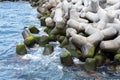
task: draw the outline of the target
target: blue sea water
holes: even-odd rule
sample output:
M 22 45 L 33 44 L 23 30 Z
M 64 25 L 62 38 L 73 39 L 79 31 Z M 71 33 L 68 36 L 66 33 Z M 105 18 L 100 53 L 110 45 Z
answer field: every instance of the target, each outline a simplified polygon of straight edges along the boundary
M 16 50 L 16 44 L 21 43 L 23 43 L 23 39 L 21 34 L 23 30 L 23 28 L 32 24 L 35 24 L 41 31 L 42 29 L 42 27 L 40 27 L 40 21 L 36 18 L 37 12 L 35 8 L 32 8 L 28 2 L 0 2 L 0 80 L 93 80 L 93 78 L 100 79 L 101 79 L 101 76 L 104 77 L 109 77 L 111 75 L 106 74 L 103 70 L 102 75 L 99 75 L 101 73 L 97 73 L 93 74 L 96 75 L 93 77 L 89 76 L 89 74 L 82 70 L 79 66 L 73 67 L 65 67 L 60 64 L 59 55 L 65 50 L 63 49 L 62 49 L 57 46 L 55 46 L 55 50 L 52 55 L 46 56 L 42 55 L 43 49 L 44 49 L 43 47 L 39 47 L 28 50 L 28 54 L 27 54 L 24 56 L 20 56 L 16 55 L 15 48 Z M 120 75 L 119 74 L 116 78 L 118 79 Z

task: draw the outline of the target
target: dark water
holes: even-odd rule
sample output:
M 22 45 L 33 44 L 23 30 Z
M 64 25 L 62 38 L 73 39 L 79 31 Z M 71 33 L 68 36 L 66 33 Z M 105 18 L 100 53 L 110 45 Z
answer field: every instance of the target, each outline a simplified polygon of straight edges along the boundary
M 64 49 L 60 49 L 57 45 L 55 48 L 55 50 L 53 54 L 48 56 L 43 56 L 42 53 L 44 48 L 40 47 L 39 48 L 35 48 L 28 50 L 28 54 L 24 56 L 20 56 L 16 55 L 15 48 L 16 44 L 21 43 L 23 43 L 23 39 L 21 33 L 22 32 L 24 27 L 29 25 L 31 24 L 35 24 L 41 31 L 42 29 L 39 25 L 39 21 L 36 17 L 37 13 L 36 10 L 31 7 L 28 2 L 0 2 L 0 80 L 93 80 L 93 78 L 96 79 L 110 79 L 114 77 L 119 80 L 119 74 L 116 75 L 118 76 L 113 75 L 113 73 L 111 74 L 106 74 L 105 70 L 107 69 L 102 68 L 102 73 L 100 70 L 100 73 L 96 73 L 92 74 L 92 76 L 86 72 L 83 71 L 79 66 L 66 68 L 67 67 L 63 67 L 60 63 L 59 56 Z

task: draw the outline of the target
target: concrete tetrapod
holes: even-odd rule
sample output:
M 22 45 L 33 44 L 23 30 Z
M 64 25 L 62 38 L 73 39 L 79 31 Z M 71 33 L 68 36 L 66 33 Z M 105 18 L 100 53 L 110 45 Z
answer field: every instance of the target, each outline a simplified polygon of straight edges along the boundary
M 23 55 L 27 54 L 27 52 L 26 48 L 24 44 L 17 44 L 16 47 L 16 53 L 19 55 Z

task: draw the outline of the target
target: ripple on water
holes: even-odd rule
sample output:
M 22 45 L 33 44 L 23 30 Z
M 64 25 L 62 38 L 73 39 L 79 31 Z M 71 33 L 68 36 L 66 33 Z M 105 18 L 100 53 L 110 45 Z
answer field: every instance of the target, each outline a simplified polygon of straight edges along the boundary
M 23 43 L 23 41 L 21 33 L 22 32 L 24 27 L 30 25 L 30 24 L 34 24 L 38 26 L 40 30 L 43 30 L 43 28 L 39 27 L 39 20 L 37 20 L 36 15 L 37 14 L 36 10 L 31 8 L 28 2 L 0 2 L 0 80 L 93 80 L 93 78 L 99 79 L 100 78 L 95 76 L 103 75 L 101 76 L 110 79 L 111 77 L 108 73 L 107 75 L 104 68 L 100 69 L 99 73 L 90 74 L 96 77 L 91 77 L 88 73 L 84 72 L 79 66 L 67 67 L 69 68 L 64 67 L 60 64 L 60 60 L 59 57 L 62 52 L 66 50 L 64 49 L 62 49 L 57 46 L 56 46 L 55 50 L 52 55 L 47 56 L 43 56 L 42 53 L 44 48 L 43 47 L 35 49 L 32 49 L 28 50 L 28 54 L 24 56 L 20 56 L 16 55 L 15 50 L 15 48 L 16 44 L 21 43 Z M 112 75 L 112 78 L 118 78 L 119 76 L 117 72 Z M 41 32 L 42 34 L 46 34 L 42 31 Z M 102 71 L 101 73 L 102 69 L 104 69 L 103 72 Z

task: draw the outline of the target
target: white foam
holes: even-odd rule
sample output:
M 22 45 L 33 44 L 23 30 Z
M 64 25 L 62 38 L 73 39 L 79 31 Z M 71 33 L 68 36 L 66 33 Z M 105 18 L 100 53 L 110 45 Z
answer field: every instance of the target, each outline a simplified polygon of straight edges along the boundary
M 26 54 L 26 55 L 21 58 L 23 59 L 27 59 L 30 60 L 28 59 L 32 60 L 30 59 L 35 60 L 39 60 L 41 58 L 39 56 L 30 54 Z

